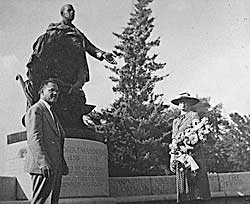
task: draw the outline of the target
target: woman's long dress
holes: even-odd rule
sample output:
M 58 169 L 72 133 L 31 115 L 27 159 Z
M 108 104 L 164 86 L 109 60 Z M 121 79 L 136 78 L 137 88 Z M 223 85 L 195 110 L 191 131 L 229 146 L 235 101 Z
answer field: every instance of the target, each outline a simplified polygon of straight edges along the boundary
M 194 200 L 206 200 L 212 197 L 211 196 L 206 168 L 206 160 L 203 149 L 203 144 L 198 144 L 193 152 L 192 156 L 198 165 L 199 167 L 195 175 L 188 169 L 182 168 L 180 163 L 176 165 L 176 177 L 177 197 L 177 202 L 182 202 Z M 191 126 L 193 119 L 200 119 L 197 113 L 190 111 L 174 120 L 173 125 L 173 131 L 172 135 L 173 139 L 178 133 L 183 131 Z

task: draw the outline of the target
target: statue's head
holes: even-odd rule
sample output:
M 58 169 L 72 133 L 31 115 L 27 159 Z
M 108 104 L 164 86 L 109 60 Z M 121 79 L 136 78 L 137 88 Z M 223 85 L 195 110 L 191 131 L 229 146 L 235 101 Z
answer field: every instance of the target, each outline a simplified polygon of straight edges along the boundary
M 75 11 L 72 5 L 71 4 L 67 4 L 65 5 L 61 8 L 60 13 L 64 21 L 65 20 L 70 22 L 74 20 L 75 16 Z

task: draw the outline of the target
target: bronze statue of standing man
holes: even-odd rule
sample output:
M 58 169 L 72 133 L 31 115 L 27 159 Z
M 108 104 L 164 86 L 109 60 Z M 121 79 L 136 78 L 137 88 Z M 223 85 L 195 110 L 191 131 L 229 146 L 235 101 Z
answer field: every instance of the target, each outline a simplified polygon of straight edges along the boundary
M 28 101 L 28 107 L 38 101 L 39 97 L 38 92 L 41 82 L 50 78 L 56 78 L 59 83 L 61 94 L 56 107 L 56 111 L 63 126 L 67 128 L 81 128 L 83 124 L 82 121 L 82 115 L 86 114 L 92 110 L 94 106 L 86 104 L 86 99 L 82 88 L 85 83 L 89 81 L 89 70 L 86 55 L 86 53 L 101 61 L 104 59 L 111 64 L 116 64 L 112 54 L 101 50 L 91 43 L 88 39 L 72 22 L 75 17 L 75 11 L 72 5 L 67 4 L 62 7 L 60 12 L 62 17 L 62 21 L 58 23 L 51 23 L 45 33 L 40 36 L 33 45 L 33 52 L 29 61 L 27 64 L 28 70 L 27 75 L 29 79 L 25 82 L 22 83 Z M 17 77 L 22 82 L 20 75 Z

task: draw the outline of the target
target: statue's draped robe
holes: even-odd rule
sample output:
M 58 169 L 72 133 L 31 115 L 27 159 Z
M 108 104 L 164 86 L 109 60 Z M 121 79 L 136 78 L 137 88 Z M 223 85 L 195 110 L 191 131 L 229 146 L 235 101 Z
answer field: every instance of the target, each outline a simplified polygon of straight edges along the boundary
M 33 52 L 27 65 L 28 69 L 27 75 L 29 79 L 26 83 L 26 96 L 28 100 L 28 107 L 39 100 L 38 92 L 41 82 L 50 78 L 55 78 L 63 82 L 60 84 L 61 96 L 58 101 L 57 112 L 63 124 L 71 126 L 78 126 L 80 122 L 82 114 L 87 112 L 85 104 L 86 100 L 84 92 L 81 90 L 74 90 L 71 94 L 67 94 L 71 86 L 77 83 L 82 85 L 89 80 L 89 70 L 86 57 L 86 52 L 97 59 L 102 60 L 103 51 L 95 47 L 86 37 L 86 36 L 73 25 L 66 25 L 62 22 L 58 23 L 54 23 L 50 24 L 45 34 L 41 35 L 36 41 L 33 46 Z M 75 123 L 70 125 L 69 123 Z

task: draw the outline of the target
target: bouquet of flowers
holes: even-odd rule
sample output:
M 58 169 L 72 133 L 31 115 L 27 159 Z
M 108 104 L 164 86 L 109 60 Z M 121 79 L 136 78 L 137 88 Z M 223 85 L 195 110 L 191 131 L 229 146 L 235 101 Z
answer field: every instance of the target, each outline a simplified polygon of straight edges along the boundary
M 177 162 L 181 163 L 185 168 L 190 168 L 194 173 L 198 168 L 199 170 L 199 167 L 195 161 L 192 156 L 192 153 L 196 145 L 201 142 L 205 142 L 206 140 L 206 136 L 210 131 L 210 126 L 208 123 L 208 118 L 203 117 L 201 121 L 197 119 L 193 119 L 191 126 L 187 128 L 182 132 L 179 132 L 175 138 L 173 138 L 172 143 L 169 145 L 171 158 L 170 159 L 170 164 L 171 171 L 175 172 L 175 166 Z

